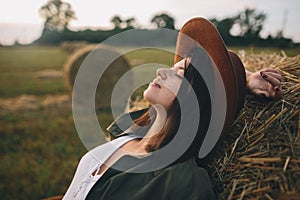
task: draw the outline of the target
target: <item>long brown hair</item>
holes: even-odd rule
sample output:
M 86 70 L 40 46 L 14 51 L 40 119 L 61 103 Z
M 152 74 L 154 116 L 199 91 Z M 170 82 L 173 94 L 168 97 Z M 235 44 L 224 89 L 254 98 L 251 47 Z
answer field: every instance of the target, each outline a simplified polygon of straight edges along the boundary
M 179 103 L 177 99 L 175 99 L 172 104 L 170 108 L 167 112 L 167 118 L 165 123 L 162 129 L 156 133 L 153 137 L 150 138 L 148 145 L 147 145 L 145 150 L 149 152 L 151 152 L 163 147 L 164 146 L 169 142 L 171 141 L 177 131 L 178 127 L 180 123 L 180 108 Z M 146 113 L 144 114 L 139 118 L 134 121 L 137 126 L 143 127 L 147 126 L 150 127 L 154 120 L 156 115 L 154 108 L 150 107 Z M 139 131 L 136 127 L 135 131 Z
M 197 133 L 195 138 L 190 146 L 185 152 L 177 161 L 182 161 L 186 160 L 191 157 L 197 155 L 207 131 L 209 123 L 211 116 L 211 104 L 209 92 L 204 80 L 198 71 L 193 65 L 192 63 L 201 63 L 200 60 L 201 57 L 197 47 L 190 52 L 191 62 L 185 70 L 184 76 L 188 83 L 182 82 L 180 89 L 177 96 L 181 96 L 186 100 L 182 102 L 187 102 L 189 97 L 190 97 L 191 89 L 193 89 L 195 93 L 197 98 L 200 111 L 201 120 L 199 122 Z M 173 102 L 170 108 L 167 113 L 167 117 L 166 122 L 162 129 L 155 134 L 150 140 L 145 150 L 151 152 L 161 148 L 167 144 L 173 139 L 176 134 L 180 124 L 181 117 L 184 117 L 186 121 L 193 120 L 189 115 L 184 116 L 182 115 L 180 105 L 177 97 Z M 149 127 L 155 118 L 155 114 L 154 110 L 151 106 L 147 112 L 135 121 L 136 126 L 135 127 L 137 132 L 140 128 L 136 127 Z M 194 112 L 192 108 L 187 112 Z

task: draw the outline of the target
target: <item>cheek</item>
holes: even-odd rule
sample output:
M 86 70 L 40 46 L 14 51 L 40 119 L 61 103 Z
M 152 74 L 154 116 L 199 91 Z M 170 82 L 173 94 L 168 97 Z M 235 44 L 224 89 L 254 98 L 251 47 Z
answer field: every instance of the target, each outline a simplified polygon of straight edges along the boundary
M 172 92 L 169 90 L 164 93 L 164 97 L 167 102 L 173 102 L 173 101 L 176 97 L 176 95 Z
M 165 90 L 163 91 L 159 94 L 158 95 L 158 103 L 165 107 L 167 110 L 170 107 L 174 100 L 175 100 L 176 96 L 174 93 L 167 89 L 163 89 Z
M 173 96 L 176 96 L 178 93 L 180 86 L 182 82 L 183 81 L 174 80 L 172 81 L 171 81 L 165 84 L 164 86 L 167 88 L 168 88 L 170 94 L 171 92 Z
M 171 91 L 165 88 L 163 88 L 159 90 L 155 90 L 151 88 L 148 88 L 144 91 L 143 95 L 145 100 L 147 100 L 150 104 L 154 105 L 155 104 L 159 104 L 161 105 L 167 109 L 169 108 L 176 97 Z

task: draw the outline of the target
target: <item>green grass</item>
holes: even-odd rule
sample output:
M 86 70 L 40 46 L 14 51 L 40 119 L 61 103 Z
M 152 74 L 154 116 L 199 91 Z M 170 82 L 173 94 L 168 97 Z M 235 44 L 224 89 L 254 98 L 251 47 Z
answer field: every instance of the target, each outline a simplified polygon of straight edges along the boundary
M 0 133 L 1 137 L 0 144 L 1 159 L 0 163 L 0 175 L 1 179 L 0 186 L 0 194 L 2 199 L 19 199 L 21 195 L 23 199 L 39 199 L 56 194 L 63 194 L 71 180 L 71 175 L 74 171 L 79 158 L 86 151 L 76 133 L 73 121 L 71 110 L 69 109 L 63 111 L 59 109 L 40 109 L 36 111 L 18 112 L 4 114 L 0 114 Z
M 67 88 L 63 79 L 42 79 L 37 76 L 37 72 L 47 69 L 48 70 L 63 70 L 63 64 L 67 58 L 68 54 L 56 47 L 36 47 L 34 46 L 24 47 L 0 47 L 0 97 L 13 97 L 18 96 L 25 93 L 28 94 L 41 95 L 63 93 L 67 91 Z
M 56 195 L 63 194 L 69 185 L 77 165 L 79 159 L 86 151 L 77 134 L 74 124 L 71 109 L 55 107 L 53 108 L 39 108 L 33 111 L 0 112 L 0 193 L 1 199 L 39 199 Z M 51 94 L 59 94 L 68 92 L 63 79 L 40 79 L 36 77 L 36 72 L 47 69 L 58 70 L 62 70 L 62 66 L 69 55 L 57 47 L 45 46 L 28 46 L 26 47 L 0 47 L 0 98 L 5 98 L 18 96 L 24 94 L 30 94 L 42 97 Z M 173 61 L 173 54 L 150 49 L 127 54 L 126 58 L 131 61 L 138 61 L 139 63 L 158 63 L 170 66 Z M 112 119 L 108 109 L 100 109 L 98 118 L 101 122 L 101 126 L 105 127 L 110 123 Z M 153 67 L 146 69 L 135 76 L 135 80 L 142 80 L 145 76 L 150 76 L 154 78 L 155 75 L 149 75 L 149 71 L 154 71 L 159 65 L 153 64 Z M 262 49 L 258 48 L 252 49 L 246 48 L 246 52 L 270 51 L 280 53 L 280 49 Z M 299 49 L 286 51 L 289 55 L 300 54 Z M 231 48 L 236 51 L 242 48 Z M 138 89 L 139 95 L 143 89 Z
M 58 79 L 42 79 L 37 77 L 34 73 L 25 70 L 21 72 L 2 72 L 0 75 L 0 79 L 2 84 L 0 86 L 0 97 L 13 97 L 18 96 L 25 93 L 27 94 L 38 95 L 43 95 L 52 94 L 63 93 L 67 91 L 67 88 L 62 78 Z
M 0 47 L 0 72 L 7 71 L 24 70 L 33 72 L 39 70 L 47 68 L 55 69 L 60 70 L 68 55 L 67 53 L 63 51 L 59 48 L 54 46 L 18 46 L 16 47 Z

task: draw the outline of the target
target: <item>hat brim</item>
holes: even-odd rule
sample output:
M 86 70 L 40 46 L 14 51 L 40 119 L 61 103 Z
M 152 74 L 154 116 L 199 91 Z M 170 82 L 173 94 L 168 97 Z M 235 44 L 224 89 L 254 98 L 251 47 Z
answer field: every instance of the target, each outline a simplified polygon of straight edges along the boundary
M 245 72 L 244 67 L 241 61 L 238 56 L 234 53 L 228 51 L 219 33 L 213 24 L 207 20 L 199 17 L 200 18 L 194 18 L 185 23 L 178 35 L 176 47 L 176 54 L 174 58 L 174 63 L 176 63 L 183 59 L 184 55 L 188 55 L 190 50 L 196 47 L 202 47 L 208 54 L 220 73 L 224 84 L 226 94 L 227 106 L 225 122 L 222 134 L 223 135 L 228 132 L 231 123 L 234 117 L 239 111 L 243 104 L 244 100 L 245 87 L 246 83 L 245 78 Z

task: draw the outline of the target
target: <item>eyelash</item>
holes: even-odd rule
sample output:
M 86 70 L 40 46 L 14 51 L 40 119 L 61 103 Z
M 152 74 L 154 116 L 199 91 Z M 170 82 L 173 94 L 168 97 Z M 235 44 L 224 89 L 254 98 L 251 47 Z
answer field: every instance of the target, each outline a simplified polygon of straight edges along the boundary
M 177 74 L 174 75 L 181 79 L 182 79 L 184 78 Z

